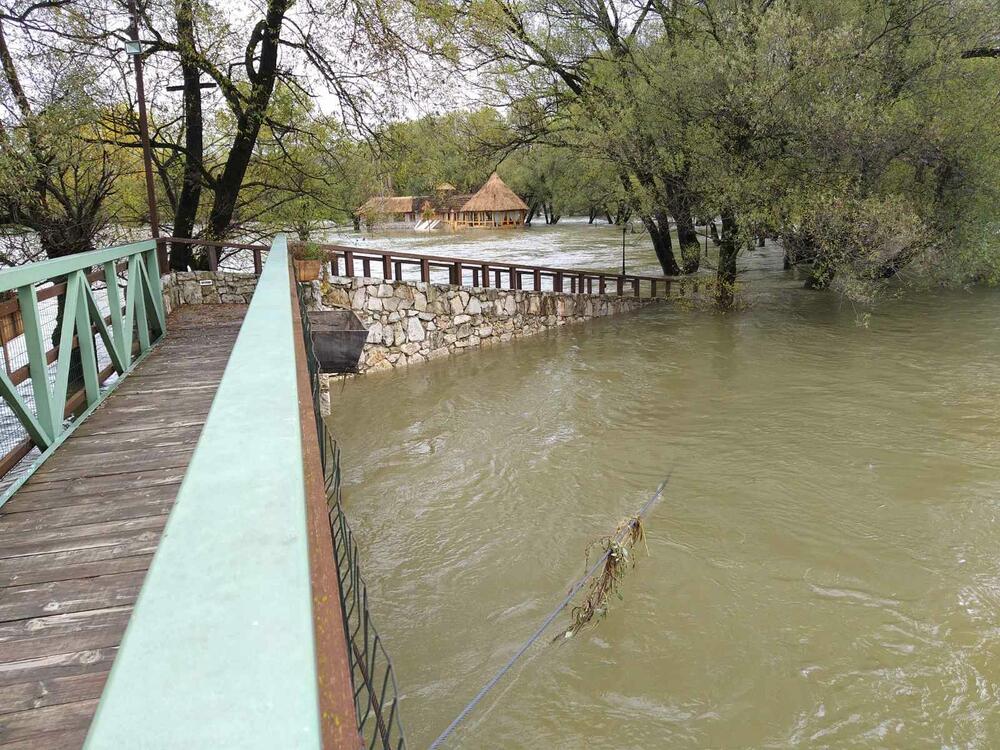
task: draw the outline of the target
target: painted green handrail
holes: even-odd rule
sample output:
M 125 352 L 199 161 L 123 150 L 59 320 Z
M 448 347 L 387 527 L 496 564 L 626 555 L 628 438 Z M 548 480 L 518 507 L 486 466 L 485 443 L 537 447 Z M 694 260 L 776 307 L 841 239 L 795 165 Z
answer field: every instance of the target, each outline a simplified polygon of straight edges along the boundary
M 306 489 L 287 248 L 283 235 L 274 242 L 116 658 L 86 742 L 87 750 L 206 748 L 252 750 L 319 750 L 321 738 L 306 509 Z
M 32 263 L 0 271 L 0 293 L 15 291 L 24 325 L 24 334 L 34 406 L 33 410 L 6 372 L 0 369 L 0 394 L 15 414 L 34 443 L 44 450 L 55 444 L 68 428 L 65 416 L 73 351 L 78 349 L 88 408 L 94 407 L 103 397 L 100 385 L 94 330 L 101 338 L 116 371 L 120 376 L 166 332 L 166 325 L 155 240 L 136 243 Z M 50 386 L 50 368 L 38 297 L 39 287 L 50 282 L 66 284 L 61 303 L 53 300 L 51 304 L 63 304 L 63 316 L 54 381 Z M 95 298 L 88 273 L 96 267 L 102 267 L 108 298 L 110 326 Z M 117 273 L 121 264 L 127 264 L 127 284 L 124 303 L 120 298 Z M 136 334 L 138 338 L 138 354 L 133 355 Z M 79 346 L 73 346 L 75 336 Z

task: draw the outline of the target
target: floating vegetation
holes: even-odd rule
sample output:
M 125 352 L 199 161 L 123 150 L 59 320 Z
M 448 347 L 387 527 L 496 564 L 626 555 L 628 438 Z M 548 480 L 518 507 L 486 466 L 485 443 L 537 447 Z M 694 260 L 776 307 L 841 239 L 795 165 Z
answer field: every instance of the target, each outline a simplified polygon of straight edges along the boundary
M 555 639 L 568 638 L 580 630 L 598 614 L 607 611 L 608 599 L 612 593 L 617 594 L 617 588 L 627 569 L 634 564 L 632 552 L 640 540 L 645 544 L 645 533 L 641 520 L 662 496 L 672 474 L 672 469 L 637 514 L 619 524 L 614 534 L 599 541 L 603 550 L 594 565 L 570 588 L 569 592 L 534 632 L 490 679 L 429 747 L 434 750 L 441 745 L 499 681 L 510 671 L 515 664 L 545 632 L 582 589 L 588 580 L 592 582 L 585 604 L 572 610 L 574 622 L 572 626 Z M 593 544 L 588 547 L 588 555 Z
M 566 639 L 573 637 L 596 618 L 603 619 L 607 614 L 612 596 L 623 599 L 619 589 L 627 571 L 635 566 L 634 548 L 641 542 L 648 555 L 648 549 L 645 545 L 645 532 L 641 517 L 637 516 L 623 520 L 612 534 L 594 542 L 587 549 L 587 563 L 589 567 L 591 554 L 594 546 L 600 546 L 604 563 L 599 574 L 593 577 L 586 597 L 582 603 L 571 610 L 572 625 L 553 640 Z

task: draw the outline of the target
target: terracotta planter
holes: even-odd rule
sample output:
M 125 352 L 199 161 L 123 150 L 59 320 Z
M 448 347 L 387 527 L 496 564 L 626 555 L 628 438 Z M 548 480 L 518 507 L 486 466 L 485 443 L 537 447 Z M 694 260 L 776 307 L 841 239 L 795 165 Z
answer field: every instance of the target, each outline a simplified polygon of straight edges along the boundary
M 322 264 L 322 260 L 301 260 L 295 259 L 294 264 L 296 277 L 298 281 L 303 283 L 318 280 L 320 276 Z

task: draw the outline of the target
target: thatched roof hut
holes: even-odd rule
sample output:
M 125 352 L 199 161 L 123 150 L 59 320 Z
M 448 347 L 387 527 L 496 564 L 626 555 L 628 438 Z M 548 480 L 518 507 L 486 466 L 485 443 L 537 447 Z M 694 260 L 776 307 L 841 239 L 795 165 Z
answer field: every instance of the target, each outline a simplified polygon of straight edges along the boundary
M 389 197 L 385 196 L 374 196 L 367 201 L 356 211 L 359 216 L 374 218 L 382 217 L 397 221 L 414 222 L 424 218 L 434 218 L 454 227 L 498 227 L 523 226 L 529 207 L 494 172 L 480 190 L 474 194 L 458 194 L 453 185 L 446 183 L 439 184 L 434 195 Z
M 528 211 L 528 207 L 521 198 L 514 193 L 502 180 L 495 171 L 480 190 L 472 196 L 460 209 L 463 212 Z

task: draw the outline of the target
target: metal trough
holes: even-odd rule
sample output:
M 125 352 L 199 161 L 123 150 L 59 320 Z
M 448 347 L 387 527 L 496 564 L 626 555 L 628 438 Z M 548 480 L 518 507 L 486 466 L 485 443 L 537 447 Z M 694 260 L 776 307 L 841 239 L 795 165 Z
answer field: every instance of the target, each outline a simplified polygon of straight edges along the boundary
M 322 373 L 344 373 L 357 372 L 358 362 L 368 335 L 367 329 L 352 310 L 333 310 L 329 311 L 308 311 L 313 347 Z

